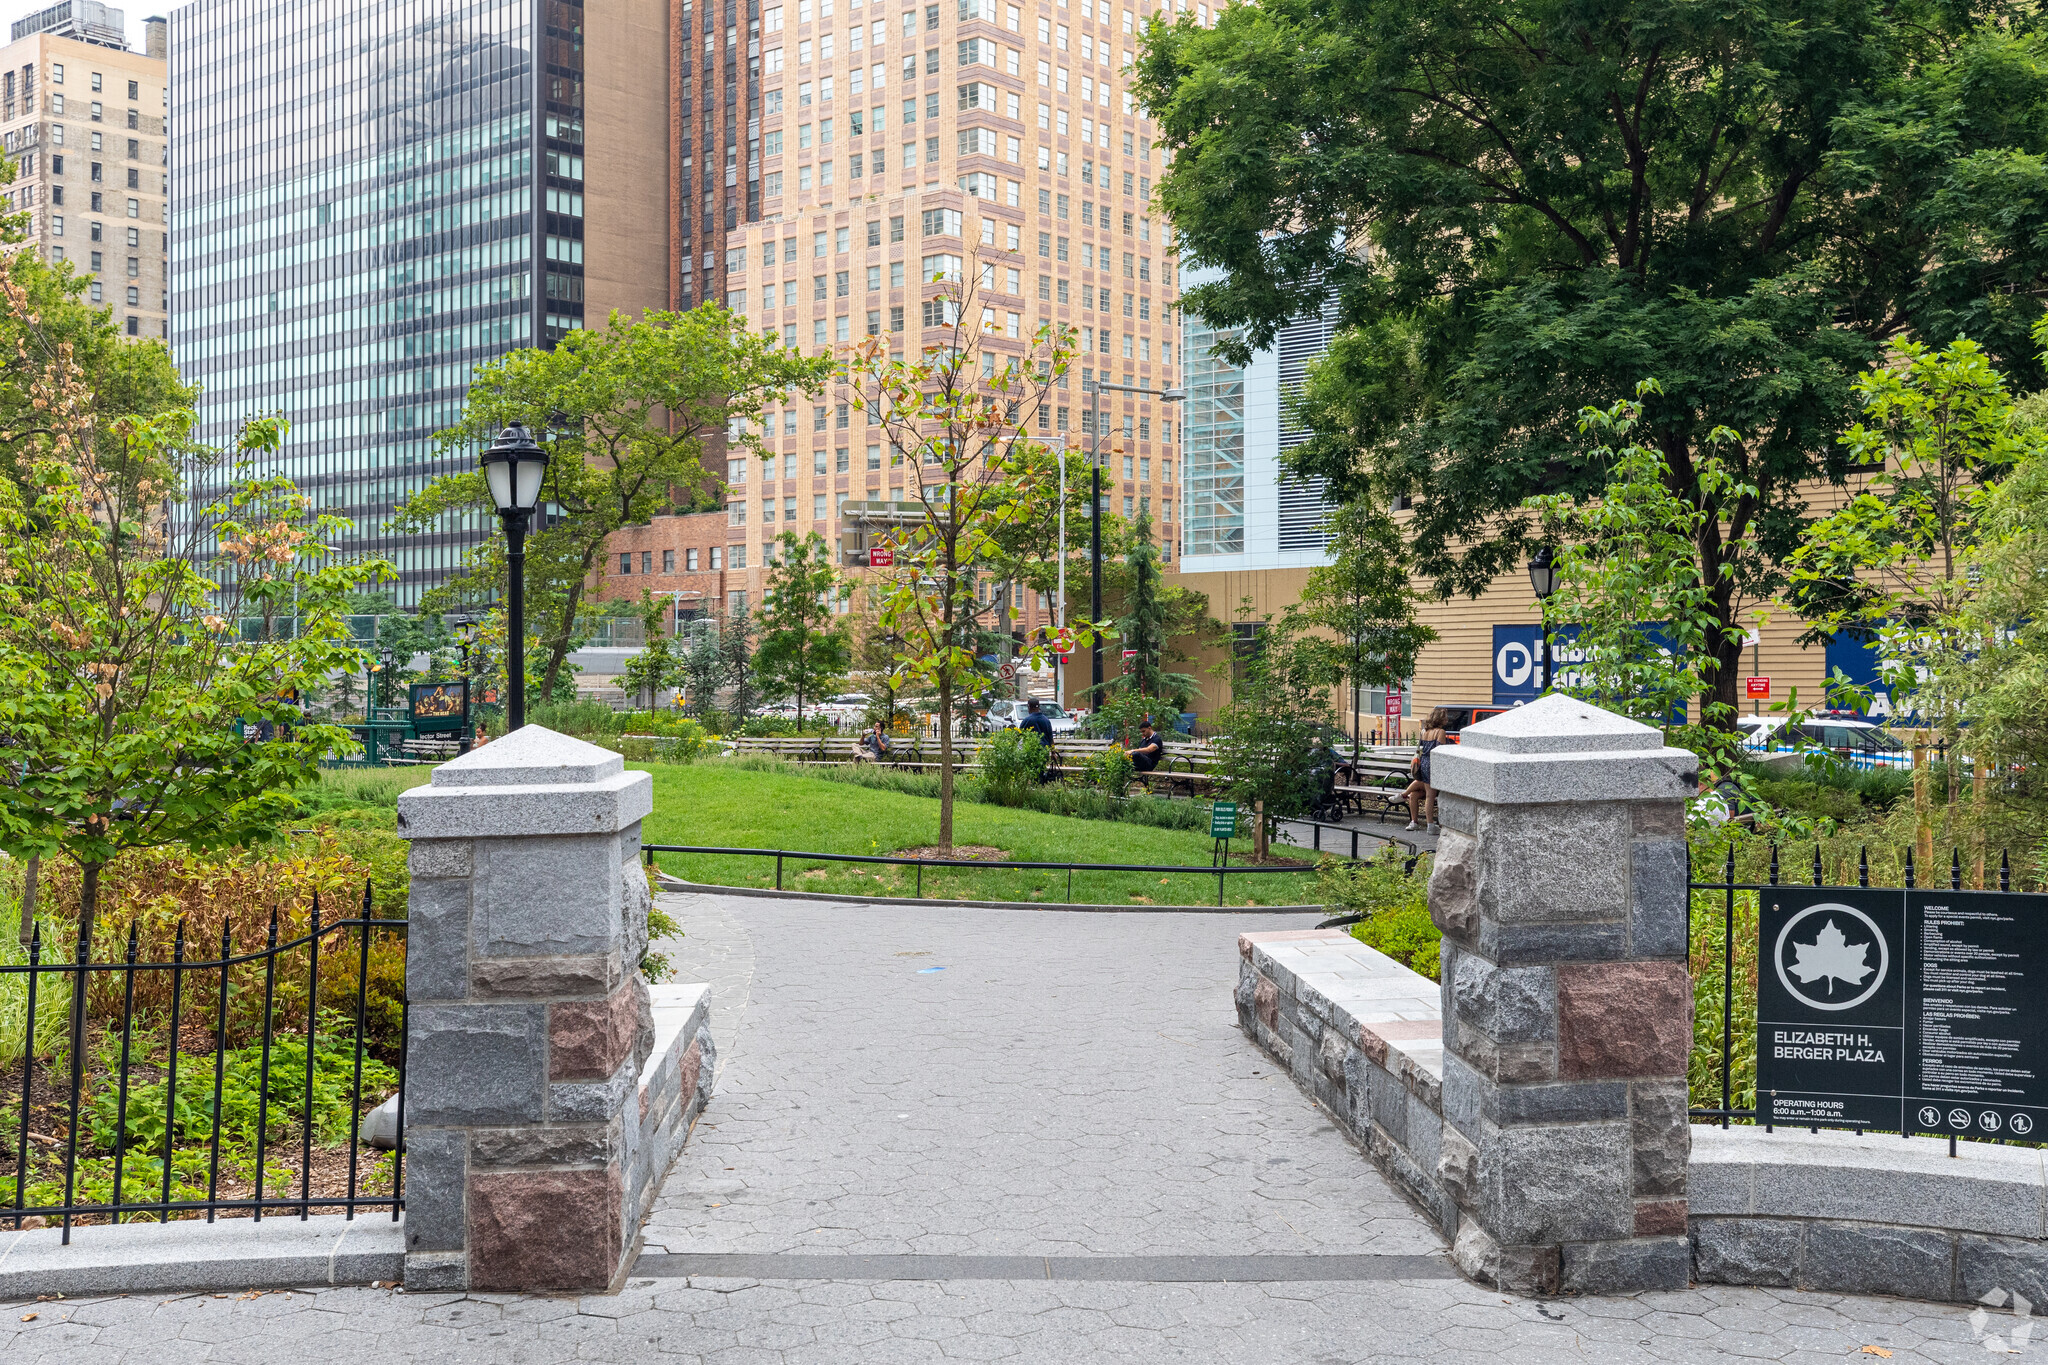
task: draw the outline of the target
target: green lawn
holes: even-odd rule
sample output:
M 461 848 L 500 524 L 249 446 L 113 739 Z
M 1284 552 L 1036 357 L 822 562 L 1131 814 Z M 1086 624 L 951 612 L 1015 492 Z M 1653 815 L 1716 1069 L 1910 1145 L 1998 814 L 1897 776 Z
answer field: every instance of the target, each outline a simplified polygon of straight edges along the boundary
M 882 854 L 936 843 L 939 808 L 935 800 L 812 778 L 734 769 L 715 762 L 692 765 L 632 765 L 654 777 L 654 811 L 642 826 L 645 843 L 787 849 L 837 853 Z M 1086 903 L 1215 904 L 1218 880 L 1208 870 L 1212 845 L 1204 834 L 1042 814 L 962 801 L 955 806 L 955 843 L 994 846 L 1015 860 L 1133 863 L 1195 867 L 1192 873 L 1074 873 L 1071 899 Z M 1061 902 L 1069 898 L 1065 871 L 977 871 L 966 869 L 924 869 L 921 889 L 927 898 Z M 789 860 L 783 865 L 783 885 L 791 889 L 891 896 L 916 895 L 916 868 Z M 691 881 L 764 887 L 775 885 L 775 860 L 732 856 L 663 854 L 657 860 L 664 870 Z M 1226 902 L 1236 906 L 1316 903 L 1311 873 L 1229 876 Z M 1233 842 L 1233 859 L 1249 857 L 1249 838 Z

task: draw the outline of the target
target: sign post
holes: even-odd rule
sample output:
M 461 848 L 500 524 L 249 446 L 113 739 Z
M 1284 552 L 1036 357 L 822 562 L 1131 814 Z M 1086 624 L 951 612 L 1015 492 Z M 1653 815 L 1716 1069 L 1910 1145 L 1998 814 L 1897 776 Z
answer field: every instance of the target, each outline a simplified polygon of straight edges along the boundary
M 1404 694 L 1400 689 L 1391 687 L 1386 690 L 1383 709 L 1386 722 L 1389 741 L 1395 741 L 1399 734 L 1399 723 L 1404 710 Z
M 2032 973 L 2048 974 L 2048 925 L 2022 894 L 1942 889 L 1783 888 L 1764 890 L 1759 943 L 1757 1113 L 1761 1122 L 1794 1125 L 1859 1126 L 1895 1131 L 2031 1139 L 2048 1123 L 2048 1082 L 2040 1062 L 2048 1042 L 2048 1015 L 2036 1007 Z
M 1748 699 L 1768 700 L 1771 696 L 1771 678 L 1767 675 L 1753 675 L 1745 678 L 1745 694 Z
M 1229 841 L 1236 835 L 1239 809 L 1237 802 L 1217 801 L 1212 803 L 1210 833 L 1212 840 L 1216 841 L 1212 853 L 1212 866 L 1227 866 Z

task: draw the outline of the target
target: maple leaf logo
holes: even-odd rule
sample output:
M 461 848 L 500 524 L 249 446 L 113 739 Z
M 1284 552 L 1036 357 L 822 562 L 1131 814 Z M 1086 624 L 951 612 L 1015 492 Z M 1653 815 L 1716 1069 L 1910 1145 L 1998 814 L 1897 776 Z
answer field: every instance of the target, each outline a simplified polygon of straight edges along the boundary
M 1851 987 L 1860 985 L 1874 968 L 1866 961 L 1870 943 L 1849 944 L 1831 916 L 1810 944 L 1794 943 L 1795 959 L 1789 970 L 1803 984 L 1810 985 L 1826 977 L 1828 993 L 1832 996 L 1835 980 Z

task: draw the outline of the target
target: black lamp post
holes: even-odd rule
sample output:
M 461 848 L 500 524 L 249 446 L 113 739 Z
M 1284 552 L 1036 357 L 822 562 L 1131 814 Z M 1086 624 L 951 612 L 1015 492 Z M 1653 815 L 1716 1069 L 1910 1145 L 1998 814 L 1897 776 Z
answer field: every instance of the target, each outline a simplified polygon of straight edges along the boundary
M 508 733 L 525 725 L 524 670 L 524 542 L 533 511 L 537 508 L 548 456 L 524 426 L 516 423 L 505 428 L 481 456 L 482 467 L 508 540 Z
M 1528 572 L 1533 591 L 1540 605 L 1553 594 L 1557 585 L 1557 573 L 1554 563 L 1553 547 L 1545 543 L 1529 561 Z M 1541 628 L 1543 667 L 1541 692 L 1548 692 L 1552 682 L 1552 664 L 1550 640 L 1546 621 Z
M 457 629 L 456 637 L 460 653 L 462 686 L 462 713 L 459 752 L 463 754 L 470 752 L 472 732 L 471 728 L 470 689 L 471 683 L 470 652 L 476 636 L 476 625 L 473 618 L 465 616 L 451 618 Z
M 1092 435 L 1091 458 L 1091 620 L 1099 624 L 1102 615 L 1101 490 L 1101 438 L 1100 397 L 1103 392 L 1118 392 L 1158 398 L 1165 403 L 1180 402 L 1186 391 L 1176 388 L 1158 391 L 1140 386 L 1110 384 L 1094 380 L 1083 385 L 1090 398 Z M 1101 691 L 1104 680 L 1101 636 L 1099 630 L 1094 633 L 1091 651 L 1091 710 L 1101 705 Z
M 379 674 L 377 690 L 381 705 L 385 708 L 389 708 L 391 704 L 391 677 L 395 659 L 394 653 L 389 647 L 379 650 Z

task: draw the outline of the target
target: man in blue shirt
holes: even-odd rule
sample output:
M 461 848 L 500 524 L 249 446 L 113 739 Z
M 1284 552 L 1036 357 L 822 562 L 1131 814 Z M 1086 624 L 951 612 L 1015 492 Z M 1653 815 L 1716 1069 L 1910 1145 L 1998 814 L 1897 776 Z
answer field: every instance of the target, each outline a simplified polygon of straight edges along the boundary
M 1041 713 L 1040 704 L 1037 698 L 1030 698 L 1027 703 L 1027 714 L 1019 723 L 1019 729 L 1037 734 L 1043 746 L 1049 751 L 1053 746 L 1053 728 L 1050 720 Z

